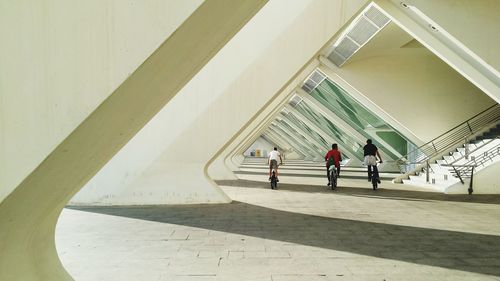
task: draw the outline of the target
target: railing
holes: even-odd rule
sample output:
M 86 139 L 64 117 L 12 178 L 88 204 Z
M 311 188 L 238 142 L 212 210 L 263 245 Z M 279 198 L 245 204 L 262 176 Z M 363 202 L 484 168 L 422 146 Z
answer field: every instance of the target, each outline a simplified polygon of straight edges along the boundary
M 473 181 L 474 169 L 478 166 L 474 165 L 442 165 L 445 166 L 450 166 L 454 171 L 454 172 L 459 179 L 462 184 L 464 184 L 464 178 L 470 178 L 468 193 L 471 194 L 473 193 Z M 461 169 L 462 172 L 461 172 L 457 169 Z
M 466 147 L 466 152 L 459 157 L 457 158 L 453 157 L 453 161 L 449 162 L 446 159 L 446 158 L 443 159 L 446 164 L 452 165 L 456 164 L 464 159 L 466 159 L 467 160 L 470 154 L 486 146 L 495 141 L 495 139 L 490 139 L 492 140 L 481 142 L 481 143 L 478 147 L 477 145 L 473 148 L 472 152 L 469 147 Z M 472 144 L 468 144 L 469 146 Z
M 467 142 L 468 138 L 478 132 L 486 126 L 498 122 L 500 119 L 500 108 L 499 104 L 495 104 L 464 122 L 458 125 L 430 141 L 423 145 L 411 151 L 404 156 L 398 159 L 397 162 L 400 165 L 407 165 L 409 161 L 418 164 L 422 164 L 431 158 L 452 148 L 461 141 Z M 419 155 L 414 159 L 409 159 L 409 155 Z
M 459 178 L 460 182 L 464 185 L 464 178 L 470 178 L 469 186 L 468 191 L 471 195 L 473 191 L 473 182 L 474 170 L 478 167 L 483 166 L 485 163 L 490 161 L 493 162 L 495 158 L 500 156 L 500 146 L 496 146 L 484 152 L 481 156 L 477 157 L 471 156 L 471 158 L 468 162 L 459 165 L 453 164 L 442 165 L 444 166 L 451 167 L 452 171 L 452 174 Z

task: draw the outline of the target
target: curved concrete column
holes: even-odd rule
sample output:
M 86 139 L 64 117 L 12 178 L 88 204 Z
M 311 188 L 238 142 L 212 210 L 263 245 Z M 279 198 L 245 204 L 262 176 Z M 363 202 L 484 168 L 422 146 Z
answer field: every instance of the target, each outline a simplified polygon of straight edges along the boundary
M 0 1 L 0 32 L 2 39 L 0 46 L 0 136 L 0 202 L 16 188 L 41 162 L 157 49 L 201 4 L 203 0 L 180 1 L 174 0 L 127 1 Z
M 75 204 L 120 204 L 124 198 L 128 203 L 134 196 L 136 204 L 182 204 L 198 197 L 199 203 L 228 202 L 227 197 L 222 196 L 217 186 L 208 175 L 208 169 L 201 175 L 197 169 L 192 171 L 193 176 L 184 180 L 185 186 L 181 189 L 174 171 L 166 168 L 182 165 L 194 168 L 208 163 L 216 151 L 238 131 L 246 121 L 266 103 L 271 95 L 277 93 L 285 82 L 311 58 L 312 54 L 320 48 L 325 40 L 325 35 L 320 28 L 317 33 L 321 35 L 313 40 L 306 40 L 311 34 L 300 31 L 317 26 L 325 26 L 326 15 L 304 25 L 304 19 L 313 17 L 326 7 L 338 6 L 338 2 L 324 1 L 272 1 L 267 4 L 181 91 L 152 121 L 112 159 L 72 201 Z M 149 194 L 149 187 L 153 193 L 160 192 L 157 196 L 147 196 L 147 202 L 137 193 Z M 296 45 L 296 49 L 290 49 L 284 53 L 283 46 L 289 45 L 291 41 Z M 200 197 L 200 189 L 205 194 L 211 190 L 214 196 L 210 198 Z M 133 170 L 122 163 L 134 162 Z M 299 49 L 310 50 L 295 57 Z M 158 145 L 150 146 L 151 141 Z M 276 17 L 284 19 L 277 22 Z M 143 155 L 156 156 L 147 158 Z M 332 30 L 336 27 L 328 25 Z
M 300 69 L 278 93 L 277 93 L 259 110 L 246 123 L 226 144 L 223 148 L 218 151 L 209 164 L 209 173 L 212 178 L 217 179 L 224 179 L 218 171 L 222 170 L 237 171 L 242 160 L 239 155 L 265 131 L 271 122 L 287 103 L 292 95 L 296 84 L 301 83 L 318 65 L 317 59 L 313 59 Z M 304 153 L 297 152 L 301 154 L 305 157 Z M 225 159 L 221 162 L 219 158 Z
M 303 16 L 302 26 L 311 34 L 307 38 L 314 38 L 313 33 L 325 28 L 334 30 L 331 35 L 335 34 L 342 25 L 346 22 L 364 5 L 369 1 L 357 0 L 355 1 L 343 1 L 341 6 L 337 5 L 340 1 L 329 1 L 328 8 L 324 8 L 323 11 L 328 11 L 329 20 L 336 19 L 340 21 L 338 26 L 338 22 L 326 24 L 321 27 L 317 25 L 310 25 L 312 19 L 319 20 L 325 15 L 319 14 L 312 16 Z M 268 107 L 266 104 L 263 108 L 255 111 L 255 115 L 246 123 L 242 125 L 242 128 L 226 141 L 210 160 L 208 164 L 214 166 L 213 170 L 219 169 L 217 167 L 221 161 L 216 161 L 217 158 L 222 157 L 229 160 L 224 161 L 224 163 L 232 162 L 234 158 L 240 156 L 234 150 L 234 146 L 237 146 L 248 137 L 248 132 L 252 132 L 259 123 L 258 120 L 264 115 L 267 110 L 272 110 L 273 106 Z M 317 60 L 311 60 L 309 64 L 305 65 L 299 74 L 295 74 L 292 78 L 299 79 L 295 82 L 289 80 L 288 85 L 284 85 L 290 89 L 278 94 L 280 95 L 291 92 L 297 84 L 301 83 L 317 65 Z M 289 43 L 274 56 L 280 56 L 283 54 L 282 50 L 288 49 L 293 45 Z M 287 59 L 291 62 L 299 53 L 303 55 L 303 48 Z M 275 61 L 273 57 L 269 57 L 269 61 L 268 65 L 273 65 Z M 321 1 L 317 1 L 315 5 L 322 5 Z M 249 95 L 253 96 L 257 93 L 254 92 Z M 305 77 L 298 77 L 304 73 Z M 284 71 L 287 71 L 286 67 L 283 67 Z M 287 66 L 288 62 L 282 64 Z M 268 69 L 266 66 L 261 69 Z M 295 35 L 290 35 L 290 37 L 295 37 Z M 270 74 L 274 75 L 278 72 Z M 333 39 L 330 36 L 329 40 Z M 323 47 L 327 46 L 324 43 Z M 270 101 L 275 103 L 275 100 Z M 254 103 L 249 101 L 249 104 Z M 228 163 L 228 166 L 233 165 Z M 300 41 L 299 45 L 303 43 Z M 318 54 L 320 49 L 318 49 Z
M 159 124 L 155 132 L 150 132 L 149 138 L 156 138 L 157 133 L 168 132 L 162 147 L 157 147 L 156 158 L 137 174 L 128 191 L 143 191 L 152 188 L 155 193 L 160 183 L 163 188 L 159 197 L 170 200 L 162 203 L 175 203 L 182 204 L 198 195 L 199 189 L 218 191 L 216 186 L 210 179 L 208 168 L 224 147 L 256 113 L 265 106 L 272 96 L 280 92 L 293 76 L 312 60 L 338 30 L 343 23 L 343 16 L 349 14 L 352 10 L 346 11 L 347 7 L 357 6 L 356 10 L 367 1 L 351 1 L 347 4 L 343 1 L 316 0 L 312 1 L 270 1 L 205 68 L 194 78 L 199 82 L 194 85 L 192 80 L 187 86 L 190 90 L 176 96 L 166 107 L 166 115 L 155 119 Z M 115 171 L 116 166 L 108 165 L 105 168 L 109 173 L 93 186 L 100 194 L 119 195 L 129 174 Z M 174 171 L 166 168 L 184 164 L 191 169 L 194 176 L 183 181 L 185 189 L 180 189 Z M 135 152 L 125 147 L 119 154 L 126 155 Z M 103 198 L 88 194 L 98 200 L 84 201 L 91 203 L 100 202 Z M 141 149 L 148 153 L 147 142 L 143 142 Z M 107 185 L 102 189 L 98 188 L 107 182 L 112 182 L 112 188 Z M 197 169 L 201 165 L 205 165 L 202 175 Z M 128 159 L 132 161 L 137 158 L 122 157 L 122 163 Z M 198 197 L 202 203 L 227 201 L 208 201 Z M 137 204 L 144 204 L 142 198 L 137 197 Z M 115 201 L 105 201 L 114 205 Z M 174 198 L 167 194 L 176 194 Z
M 58 259 L 54 243 L 55 226 L 60 212 L 68 200 L 174 96 L 229 40 L 267 1 L 254 1 L 209 0 L 204 3 L 109 97 L 46 158 L 0 205 L 0 280 L 24 281 L 37 280 L 72 280 Z

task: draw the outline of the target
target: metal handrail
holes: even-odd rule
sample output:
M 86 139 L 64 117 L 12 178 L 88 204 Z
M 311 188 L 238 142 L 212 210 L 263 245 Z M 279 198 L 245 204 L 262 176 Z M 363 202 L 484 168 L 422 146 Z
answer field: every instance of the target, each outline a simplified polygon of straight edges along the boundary
M 467 177 L 467 173 L 465 173 L 465 175 L 460 173 L 460 171 L 455 168 L 458 167 L 463 167 L 470 168 L 470 179 L 468 191 L 469 195 L 473 193 L 473 183 L 474 169 L 478 166 L 476 165 L 451 165 L 451 167 L 452 167 L 459 178 L 460 182 L 463 184 L 465 183 L 463 179 L 464 176 Z M 468 171 L 469 170 L 465 171 L 468 172 Z
M 495 141 L 495 139 L 491 139 L 491 140 L 484 142 L 480 145 L 475 147 L 472 151 L 469 151 L 469 153 L 463 154 L 460 157 L 456 158 L 453 157 L 453 161 L 451 161 L 449 164 L 448 162 L 446 159 L 443 159 L 446 163 L 451 165 L 452 165 L 465 158 L 466 160 L 469 155 L 468 154 L 472 153 L 486 146 L 494 141 Z
M 477 157 L 471 157 L 471 159 L 465 163 L 457 165 L 458 164 L 452 164 L 448 166 L 452 166 L 460 168 L 457 170 L 462 171 L 463 171 L 467 169 L 467 167 L 474 166 L 480 166 L 484 164 L 486 162 L 500 155 L 500 146 L 496 146 L 484 152 L 481 156 Z M 443 165 L 446 166 L 448 165 Z
M 468 190 L 469 194 L 473 194 L 473 183 L 474 169 L 482 165 L 488 161 L 493 161 L 493 157 L 494 158 L 500 155 L 500 146 L 496 146 L 483 153 L 480 157 L 475 157 L 463 164 L 445 164 L 441 166 L 451 167 L 459 179 L 462 184 L 464 184 L 463 178 L 470 178 L 469 186 Z
M 447 131 L 439 136 L 415 149 L 397 160 L 401 163 L 406 163 L 409 155 L 417 153 L 422 155 L 416 160 L 419 164 L 424 162 L 428 159 L 444 151 L 453 147 L 459 140 L 465 140 L 482 129 L 487 125 L 491 124 L 500 120 L 500 108 L 499 104 L 495 104 L 458 125 Z

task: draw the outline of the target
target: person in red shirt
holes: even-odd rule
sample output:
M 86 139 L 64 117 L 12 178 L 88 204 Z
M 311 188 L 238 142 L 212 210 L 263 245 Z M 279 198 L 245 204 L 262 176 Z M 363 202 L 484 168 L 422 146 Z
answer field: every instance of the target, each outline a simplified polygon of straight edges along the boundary
M 328 185 L 330 185 L 331 184 L 329 172 L 329 169 L 331 165 L 335 165 L 335 166 L 337 170 L 337 176 L 339 176 L 340 172 L 340 163 L 342 160 L 341 154 L 339 150 L 338 151 L 338 146 L 335 142 L 335 144 L 332 144 L 332 150 L 328 151 L 325 157 L 326 164 L 326 168 L 328 180 Z

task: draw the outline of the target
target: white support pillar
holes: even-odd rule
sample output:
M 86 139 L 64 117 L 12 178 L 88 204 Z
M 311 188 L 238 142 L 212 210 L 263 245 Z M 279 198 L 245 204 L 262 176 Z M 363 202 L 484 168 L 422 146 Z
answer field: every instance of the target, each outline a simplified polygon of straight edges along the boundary
M 45 160 L 22 181 L 0 204 L 0 280 L 19 281 L 71 281 L 71 277 L 63 267 L 58 257 L 54 238 L 57 221 L 60 213 L 68 201 L 166 105 L 170 103 L 172 99 L 264 5 L 267 1 L 206 1 L 197 8 L 157 50 L 107 98 L 68 136 L 49 154 Z M 222 193 L 217 195 L 225 202 L 231 201 Z

